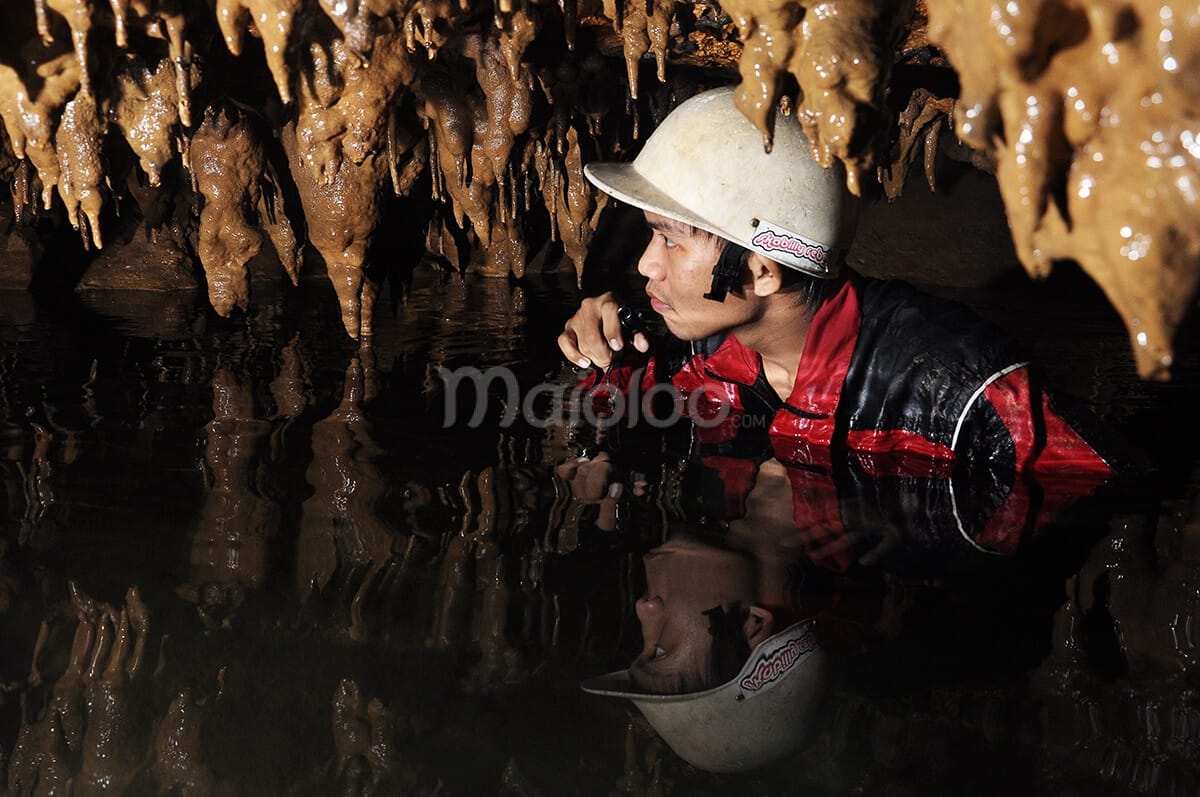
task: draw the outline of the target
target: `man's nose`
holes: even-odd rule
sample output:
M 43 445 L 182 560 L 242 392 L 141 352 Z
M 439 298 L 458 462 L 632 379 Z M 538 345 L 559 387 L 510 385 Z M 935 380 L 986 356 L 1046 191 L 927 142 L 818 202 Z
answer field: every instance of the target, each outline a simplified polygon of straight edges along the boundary
M 658 236 L 654 236 L 643 252 L 638 262 L 637 271 L 643 276 L 651 280 L 661 280 L 664 273 L 664 263 L 662 257 L 662 245 L 656 240 Z
M 658 645 L 660 632 L 662 624 L 663 602 L 661 598 L 655 597 L 644 597 L 636 600 L 636 612 L 641 628 L 645 655 L 653 656 L 654 650 Z
M 648 626 L 656 626 L 660 623 L 664 605 L 662 599 L 658 597 L 643 597 L 636 600 L 636 614 L 643 627 L 644 634 Z

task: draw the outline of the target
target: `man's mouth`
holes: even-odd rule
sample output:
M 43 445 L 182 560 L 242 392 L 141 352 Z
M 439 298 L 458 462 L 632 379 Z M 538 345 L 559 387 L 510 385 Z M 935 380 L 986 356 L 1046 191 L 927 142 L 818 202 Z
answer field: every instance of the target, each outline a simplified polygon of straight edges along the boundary
M 659 299 L 652 294 L 648 294 L 650 299 L 651 308 L 657 313 L 661 315 L 671 310 L 673 308 L 669 304 Z

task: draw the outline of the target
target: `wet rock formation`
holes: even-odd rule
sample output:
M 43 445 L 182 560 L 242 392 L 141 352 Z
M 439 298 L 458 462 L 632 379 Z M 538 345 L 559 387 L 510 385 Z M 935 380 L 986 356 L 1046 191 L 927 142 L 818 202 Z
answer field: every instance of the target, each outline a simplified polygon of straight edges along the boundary
M 1200 14 L 1183 2 L 1035 2 L 1002 7 L 975 0 L 726 0 L 725 4 L 565 0 L 562 4 L 431 0 L 112 0 L 33 0 L 11 4 L 0 40 L 0 175 L 11 187 L 11 214 L 22 223 L 44 215 L 73 225 L 88 249 L 130 237 L 105 231 L 141 222 L 162 242 L 161 264 L 189 258 L 203 269 L 213 308 L 223 316 L 250 302 L 247 262 L 261 250 L 265 230 L 289 278 L 296 280 L 310 242 L 335 288 L 349 336 L 371 334 L 373 304 L 387 265 L 373 261 L 385 217 L 421 231 L 434 258 L 457 269 L 520 277 L 531 262 L 569 262 L 581 274 L 603 201 L 581 176 L 585 160 L 629 156 L 652 124 L 693 91 L 741 77 L 736 101 L 770 147 L 775 113 L 797 113 L 820 164 L 845 163 L 849 190 L 863 194 L 877 179 L 896 197 L 911 162 L 921 155 L 931 187 L 937 151 L 997 171 L 1019 257 L 1032 275 L 1044 276 L 1056 260 L 1074 259 L 1102 286 L 1127 323 L 1142 376 L 1168 376 L 1174 335 L 1200 283 L 1197 211 L 1197 72 Z M 145 287 L 166 288 L 148 266 Z
M 1026 269 L 1036 276 L 1047 274 L 1055 259 L 1074 258 L 1102 287 L 1127 324 L 1141 375 L 1163 378 L 1172 364 L 1171 341 L 1174 329 L 1192 303 L 1200 275 L 1200 228 L 1197 224 L 1200 183 L 1200 143 L 1195 119 L 1200 111 L 1200 10 L 1185 2 L 1070 3 L 1047 2 L 1008 4 L 930 0 L 930 33 L 954 62 L 964 88 L 955 108 L 956 133 L 969 145 L 994 150 L 998 177 L 1018 253 Z

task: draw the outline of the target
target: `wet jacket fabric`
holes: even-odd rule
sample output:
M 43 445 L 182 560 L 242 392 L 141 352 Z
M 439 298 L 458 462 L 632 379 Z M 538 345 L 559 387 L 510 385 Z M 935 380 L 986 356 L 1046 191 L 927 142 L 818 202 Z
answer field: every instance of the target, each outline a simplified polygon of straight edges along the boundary
M 713 400 L 694 402 L 700 414 L 715 415 L 723 401 L 732 405 L 735 426 L 746 413 L 770 416 L 770 436 L 791 449 L 788 459 L 826 465 L 832 451 L 843 447 L 866 464 L 936 470 L 952 463 L 981 462 L 1010 473 L 1095 475 L 1102 480 L 1112 473 L 1111 465 L 1058 412 L 1024 357 L 1003 335 L 961 306 L 924 295 L 904 283 L 850 278 L 814 314 L 791 395 L 782 401 L 764 377 L 760 355 L 741 345 L 733 335 L 699 344 L 693 356 L 670 378 L 685 396 L 699 390 Z
M 825 550 L 847 530 L 840 496 L 849 486 L 834 473 L 857 473 L 872 479 L 905 479 L 905 492 L 923 491 L 935 496 L 939 522 L 951 524 L 972 547 L 1007 552 L 1081 496 L 1090 493 L 1112 476 L 1114 468 L 1065 418 L 1019 350 L 998 331 L 958 304 L 930 297 L 901 282 L 868 280 L 851 274 L 814 314 L 791 395 L 782 401 L 764 377 L 760 356 L 731 335 L 692 344 L 692 352 L 669 377 L 696 415 L 696 440 L 710 451 L 756 425 L 766 427 L 774 455 L 790 466 L 797 526 L 816 549 Z M 747 488 L 745 464 L 726 458 L 732 501 Z M 641 380 L 643 389 L 661 376 L 651 362 Z M 633 374 L 624 374 L 614 382 L 625 388 Z M 847 561 L 830 561 L 836 570 Z

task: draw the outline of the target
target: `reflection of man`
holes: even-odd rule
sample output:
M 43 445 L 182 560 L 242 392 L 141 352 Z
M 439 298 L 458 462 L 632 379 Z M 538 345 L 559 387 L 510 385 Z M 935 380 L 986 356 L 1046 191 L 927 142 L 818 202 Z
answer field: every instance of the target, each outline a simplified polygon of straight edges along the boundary
M 1016 475 L 1070 472 L 1103 481 L 1111 467 L 1050 404 L 1024 359 L 990 329 L 963 308 L 925 296 L 900 283 L 866 280 L 839 270 L 852 236 L 854 209 L 839 172 L 815 165 L 799 124 L 792 115 L 778 118 L 772 152 L 764 153 L 759 131 L 735 109 L 730 88 L 704 93 L 682 104 L 663 121 L 632 164 L 589 164 L 586 176 L 604 191 L 644 211 L 653 235 L 638 264 L 652 307 L 675 337 L 692 343 L 690 357 L 671 377 L 684 394 L 704 390 L 738 410 L 766 415 L 773 434 L 795 441 L 791 456 L 825 466 L 830 446 L 878 461 L 890 458 L 935 462 L 988 461 L 1010 485 L 1024 480 Z M 559 338 L 560 349 L 576 365 L 608 367 L 627 344 L 644 353 L 651 345 L 643 332 L 625 340 L 614 295 L 585 300 Z
M 636 604 L 643 637 L 643 650 L 630 667 L 631 680 L 647 691 L 658 693 L 698 692 L 730 679 L 743 665 L 752 649 L 776 632 L 803 618 L 787 587 L 797 557 L 796 530 L 791 521 L 790 489 L 784 468 L 771 460 L 760 467 L 753 491 L 746 498 L 746 516 L 732 521 L 719 546 L 688 536 L 676 536 L 643 556 L 648 591 Z
M 675 752 L 698 768 L 710 771 L 735 771 L 761 765 L 797 749 L 809 735 L 825 688 L 828 640 L 846 637 L 828 632 L 846 621 L 825 611 L 828 600 L 797 601 L 794 586 L 799 549 L 791 514 L 791 489 L 783 466 L 770 460 L 759 467 L 753 490 L 745 499 L 746 515 L 732 522 L 719 544 L 688 536 L 677 536 L 644 555 L 647 590 L 635 607 L 642 631 L 643 647 L 630 668 L 586 683 L 583 688 L 597 694 L 631 698 Z
M 702 445 L 703 480 L 714 494 L 706 505 L 727 527 L 718 535 L 709 530 L 672 538 L 643 556 L 647 590 L 635 606 L 642 633 L 642 647 L 629 668 L 586 683 L 584 688 L 595 693 L 632 699 L 672 749 L 700 770 L 733 771 L 765 764 L 800 747 L 819 721 L 818 704 L 827 690 L 828 657 L 859 653 L 879 639 L 895 637 L 912 604 L 912 589 L 928 580 L 969 573 L 969 583 L 999 559 L 989 554 L 1016 551 L 1026 540 L 1022 529 L 1010 529 L 1009 536 L 991 540 L 989 517 L 957 514 L 951 498 L 953 475 L 916 478 L 864 473 L 854 462 L 815 479 L 811 467 L 781 463 L 760 436 L 745 435 L 715 450 Z

